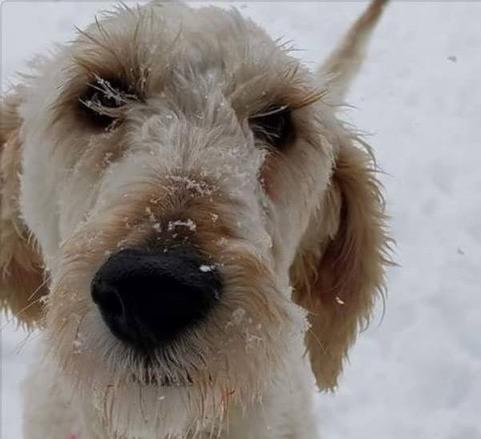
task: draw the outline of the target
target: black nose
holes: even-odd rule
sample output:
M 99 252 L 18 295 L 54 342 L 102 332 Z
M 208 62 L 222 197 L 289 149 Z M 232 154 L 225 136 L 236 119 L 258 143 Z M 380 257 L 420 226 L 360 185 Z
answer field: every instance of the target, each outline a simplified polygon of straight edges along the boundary
M 217 269 L 204 261 L 193 248 L 185 246 L 171 249 L 165 252 L 134 249 L 123 250 L 111 256 L 97 272 L 92 282 L 91 291 L 93 300 L 97 305 L 105 322 L 115 336 L 125 342 L 141 349 L 151 349 L 170 341 L 183 331 L 192 327 L 206 317 L 209 311 L 219 298 L 221 293 L 221 280 Z

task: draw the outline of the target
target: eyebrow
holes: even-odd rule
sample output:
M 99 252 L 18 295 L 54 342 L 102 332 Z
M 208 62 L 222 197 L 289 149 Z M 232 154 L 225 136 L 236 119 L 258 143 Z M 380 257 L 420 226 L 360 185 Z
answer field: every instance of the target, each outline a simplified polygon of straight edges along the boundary
M 269 74 L 265 75 L 261 74 L 250 78 L 246 78 L 245 82 L 233 87 L 230 97 L 237 111 L 243 116 L 250 118 L 260 114 L 264 114 L 284 108 L 292 110 L 298 110 L 308 106 L 322 99 L 325 94 L 323 90 L 310 83 L 306 77 L 295 68 L 292 70 L 287 70 L 284 74 L 278 75 L 274 78 Z

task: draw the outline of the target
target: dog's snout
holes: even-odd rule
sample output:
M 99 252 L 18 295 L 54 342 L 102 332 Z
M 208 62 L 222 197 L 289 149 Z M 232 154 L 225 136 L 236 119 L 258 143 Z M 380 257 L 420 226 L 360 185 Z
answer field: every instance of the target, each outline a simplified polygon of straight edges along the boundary
M 220 296 L 222 288 L 220 274 L 215 266 L 206 264 L 192 247 L 183 246 L 170 249 L 166 252 L 135 249 L 123 250 L 111 256 L 100 268 L 92 281 L 91 292 L 93 300 L 97 305 L 105 322 L 115 336 L 121 340 L 138 348 L 151 349 L 170 341 L 184 330 L 190 328 L 205 318 Z

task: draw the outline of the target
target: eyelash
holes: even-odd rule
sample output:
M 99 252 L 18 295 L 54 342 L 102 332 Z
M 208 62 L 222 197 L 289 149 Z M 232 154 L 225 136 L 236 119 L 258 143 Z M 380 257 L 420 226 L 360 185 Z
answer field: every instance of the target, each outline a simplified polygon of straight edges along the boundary
M 88 88 L 84 95 L 79 99 L 83 110 L 89 117 L 90 121 L 97 126 L 107 128 L 111 127 L 117 122 L 122 119 L 127 105 L 132 102 L 139 100 L 137 95 L 125 91 L 129 87 L 123 87 L 119 81 L 110 81 L 103 78 L 98 75 L 94 75 L 94 80 L 88 84 Z M 264 111 L 253 116 L 249 119 L 253 133 L 259 140 L 278 150 L 283 149 L 295 134 L 292 121 L 292 109 L 287 105 L 272 105 Z
M 106 127 L 110 126 L 122 117 L 125 111 L 127 104 L 134 101 L 138 101 L 137 95 L 124 91 L 127 88 L 117 81 L 109 81 L 95 74 L 93 81 L 88 84 L 88 88 L 84 95 L 79 99 L 83 109 L 90 117 L 91 121 L 98 125 Z

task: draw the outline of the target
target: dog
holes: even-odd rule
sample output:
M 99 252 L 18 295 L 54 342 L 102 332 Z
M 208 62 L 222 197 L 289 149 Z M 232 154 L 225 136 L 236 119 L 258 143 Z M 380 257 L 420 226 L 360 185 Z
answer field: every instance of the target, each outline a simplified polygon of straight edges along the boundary
M 0 304 L 28 328 L 41 330 L 40 355 L 25 383 L 24 439 L 163 439 L 167 438 L 310 439 L 317 437 L 316 418 L 310 406 L 315 382 L 320 390 L 335 390 L 350 346 L 368 323 L 374 303 L 383 294 L 391 247 L 381 186 L 371 148 L 338 115 L 350 85 L 363 60 L 366 45 L 387 1 L 374 0 L 318 72 L 311 72 L 292 56 L 290 46 L 271 39 L 261 28 L 235 11 L 212 7 L 192 8 L 184 4 L 153 2 L 136 9 L 123 5 L 78 33 L 77 38 L 34 64 L 33 73 L 1 98 L 1 133 Z

